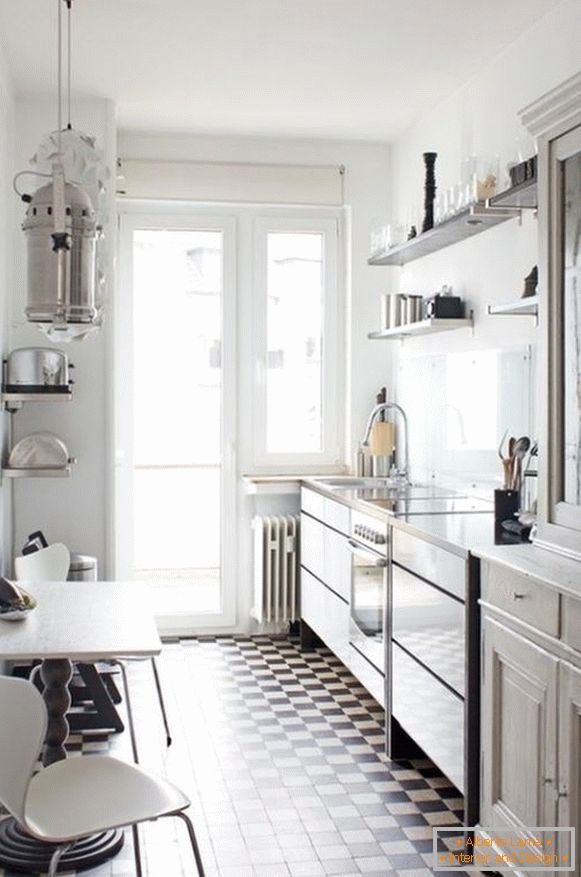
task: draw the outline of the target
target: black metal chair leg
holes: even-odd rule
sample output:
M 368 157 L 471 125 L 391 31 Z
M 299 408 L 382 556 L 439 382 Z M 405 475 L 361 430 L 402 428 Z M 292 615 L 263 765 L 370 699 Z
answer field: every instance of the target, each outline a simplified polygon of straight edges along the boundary
M 187 814 L 182 811 L 179 811 L 170 815 L 173 815 L 180 818 L 186 824 L 198 872 L 199 877 L 205 877 L 205 873 L 199 848 L 193 825 Z
M 136 764 L 139 764 L 139 758 L 134 723 L 132 705 L 129 690 L 129 686 L 125 664 L 121 660 L 112 662 L 120 669 L 123 682 L 124 693 L 128 723 L 129 727 L 130 737 L 133 759 Z
M 135 865 L 136 871 L 136 877 L 143 877 L 143 876 L 140 847 L 139 834 L 138 828 L 137 824 L 133 824 L 132 829 L 134 852 Z
M 161 686 L 155 658 L 151 657 L 151 661 L 153 674 L 157 691 L 160 708 L 166 734 L 166 742 L 168 749 L 172 744 L 172 738 L 170 732 Z

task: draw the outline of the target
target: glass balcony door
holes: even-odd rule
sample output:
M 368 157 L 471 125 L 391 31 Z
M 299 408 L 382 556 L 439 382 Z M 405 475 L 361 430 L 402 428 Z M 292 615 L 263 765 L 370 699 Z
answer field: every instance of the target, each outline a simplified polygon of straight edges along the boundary
M 227 550 L 222 534 L 232 532 L 235 490 L 233 457 L 235 418 L 227 416 L 234 394 L 234 220 L 215 216 L 122 216 L 120 305 L 117 316 L 118 453 L 116 487 L 116 517 L 117 577 L 147 581 L 153 594 L 155 613 L 162 631 L 188 632 L 201 627 L 219 627 L 235 623 L 232 573 L 236 561 Z

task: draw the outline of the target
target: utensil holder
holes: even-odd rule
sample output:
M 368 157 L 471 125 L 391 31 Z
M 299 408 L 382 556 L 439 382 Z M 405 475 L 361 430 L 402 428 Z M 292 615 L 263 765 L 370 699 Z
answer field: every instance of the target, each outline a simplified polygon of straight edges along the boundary
M 494 490 L 494 510 L 495 524 L 500 525 L 503 521 L 511 519 L 516 515 L 519 510 L 520 498 L 520 494 L 518 490 L 503 489 L 499 488 Z

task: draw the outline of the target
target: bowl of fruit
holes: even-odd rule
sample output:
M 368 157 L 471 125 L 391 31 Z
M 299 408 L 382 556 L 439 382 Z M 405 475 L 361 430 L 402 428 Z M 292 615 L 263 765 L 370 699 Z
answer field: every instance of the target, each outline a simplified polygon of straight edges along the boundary
M 34 597 L 18 585 L 0 576 L 0 620 L 9 621 L 15 621 L 22 620 L 36 607 L 37 603 Z

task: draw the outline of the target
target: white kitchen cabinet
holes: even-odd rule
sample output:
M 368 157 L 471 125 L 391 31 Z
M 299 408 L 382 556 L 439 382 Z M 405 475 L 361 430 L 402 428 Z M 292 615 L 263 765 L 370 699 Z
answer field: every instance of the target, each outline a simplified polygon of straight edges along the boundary
M 349 508 L 308 488 L 301 489 L 301 618 L 340 659 L 347 663 L 349 655 L 349 612 L 351 569 L 351 555 L 348 548 L 347 534 L 349 529 Z
M 346 537 L 306 514 L 301 514 L 301 565 L 324 583 L 346 601 L 350 600 L 350 580 L 351 558 Z
M 347 662 L 349 651 L 348 633 L 349 629 L 349 605 L 324 584 L 309 573 L 304 568 L 301 573 L 301 617 L 324 642 L 343 662 Z
M 482 699 L 482 777 L 480 822 L 484 827 L 501 829 L 519 826 L 537 827 L 554 825 L 556 818 L 555 786 L 557 775 L 556 753 L 557 723 L 558 659 L 486 615 L 483 624 Z
M 326 527 L 319 521 L 306 514 L 301 514 L 301 522 L 300 526 L 301 538 L 301 566 L 305 568 L 316 577 L 323 581 L 326 579 L 325 570 L 325 533 Z

